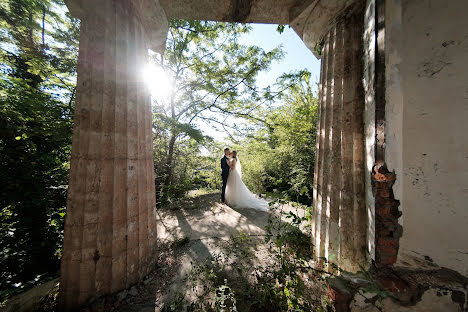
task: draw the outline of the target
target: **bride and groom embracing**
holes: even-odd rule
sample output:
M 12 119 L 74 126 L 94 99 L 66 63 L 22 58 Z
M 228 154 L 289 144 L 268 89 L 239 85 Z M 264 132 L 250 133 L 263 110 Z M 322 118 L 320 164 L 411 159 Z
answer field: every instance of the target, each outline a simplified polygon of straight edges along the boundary
M 242 181 L 242 174 L 241 165 L 235 150 L 231 152 L 229 148 L 224 148 L 224 155 L 221 159 L 222 190 L 221 197 L 222 202 L 227 204 L 233 208 L 247 208 L 265 211 L 268 211 L 268 202 L 258 198 L 252 193 L 248 189 Z

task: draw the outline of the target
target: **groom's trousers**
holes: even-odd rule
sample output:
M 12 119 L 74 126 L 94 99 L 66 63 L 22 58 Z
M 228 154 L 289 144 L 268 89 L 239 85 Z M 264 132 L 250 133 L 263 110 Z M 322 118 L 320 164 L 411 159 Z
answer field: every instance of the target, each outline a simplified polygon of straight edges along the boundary
M 222 202 L 225 202 L 225 194 L 226 186 L 228 178 L 229 172 L 226 174 L 222 174 L 222 187 L 221 198 Z

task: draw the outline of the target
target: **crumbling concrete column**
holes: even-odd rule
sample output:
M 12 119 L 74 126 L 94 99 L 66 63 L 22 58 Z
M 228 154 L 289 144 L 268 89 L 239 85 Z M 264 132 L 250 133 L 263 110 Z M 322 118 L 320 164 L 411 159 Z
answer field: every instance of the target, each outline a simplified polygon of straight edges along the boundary
M 319 91 L 319 124 L 317 132 L 317 154 L 315 166 L 314 215 L 312 227 L 315 256 L 317 260 L 328 260 L 322 265 L 335 264 L 328 269 L 338 266 L 345 270 L 352 271 L 358 270 L 360 265 L 366 266 L 368 259 L 366 252 L 367 248 L 367 218 L 365 196 L 365 156 L 363 111 L 364 113 L 363 68 L 362 60 L 363 52 L 363 38 L 364 6 L 358 2 L 340 11 L 339 15 L 329 19 L 331 26 L 325 26 L 327 30 L 322 39 L 322 45 L 320 49 L 322 60 L 321 77 Z M 306 39 L 306 32 L 315 28 L 306 26 L 303 31 Z
M 70 174 L 60 284 L 60 309 L 64 311 L 77 310 L 85 303 L 99 296 L 124 289 L 137 282 L 149 272 L 155 259 L 156 235 L 154 179 L 150 95 L 142 79 L 141 70 L 146 65 L 147 48 L 164 46 L 165 35 L 167 31 L 167 20 L 157 1 L 104 0 L 90 1 L 68 1 L 67 5 L 73 15 L 81 19 L 81 27 L 76 98 Z

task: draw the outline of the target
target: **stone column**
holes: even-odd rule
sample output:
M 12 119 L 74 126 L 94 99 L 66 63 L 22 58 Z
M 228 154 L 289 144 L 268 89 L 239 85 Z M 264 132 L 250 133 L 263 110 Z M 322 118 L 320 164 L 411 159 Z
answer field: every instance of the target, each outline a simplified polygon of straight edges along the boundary
M 313 240 L 316 260 L 328 260 L 321 265 L 335 264 L 345 270 L 354 271 L 359 270 L 359 264 L 366 265 L 367 217 L 365 200 L 364 139 L 364 125 L 363 121 L 364 103 L 364 96 L 362 83 L 363 73 L 362 55 L 363 51 L 362 37 L 363 33 L 363 5 L 358 3 L 347 8 L 335 21 L 323 37 L 321 77 L 319 91 L 319 124 L 317 134 L 317 154 L 315 167 L 314 208 Z M 333 271 L 334 265 L 328 268 Z
M 151 105 L 149 93 L 142 79 L 141 70 L 145 65 L 149 40 L 159 39 L 158 45 L 163 45 L 161 33 L 167 32 L 167 21 L 162 10 L 155 1 L 106 0 L 90 1 L 68 1 L 67 5 L 73 15 L 81 19 L 81 27 L 72 152 L 60 284 L 59 306 L 62 311 L 78 310 L 80 306 L 99 296 L 124 289 L 136 283 L 148 273 L 155 259 L 156 235 L 154 177 L 152 140 Z M 152 22 L 153 28 L 147 26 L 152 18 Z M 154 30 L 154 25 L 158 26 L 160 30 Z

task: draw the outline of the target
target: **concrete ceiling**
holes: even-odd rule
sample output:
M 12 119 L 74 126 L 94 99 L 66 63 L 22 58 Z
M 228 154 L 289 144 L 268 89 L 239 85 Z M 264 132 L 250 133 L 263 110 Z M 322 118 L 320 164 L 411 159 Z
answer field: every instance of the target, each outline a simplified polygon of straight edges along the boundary
M 164 9 L 168 17 L 174 18 L 204 20 L 251 23 L 264 23 L 287 24 L 297 16 L 290 16 L 297 14 L 297 11 L 302 11 L 303 7 L 311 4 L 318 0 L 161 0 L 160 3 Z
M 127 0 L 139 13 L 142 21 L 147 29 L 150 40 L 150 47 L 158 51 L 164 49 L 164 43 L 167 31 L 168 21 L 173 18 L 184 19 L 250 23 L 265 23 L 290 25 L 310 49 L 318 56 L 314 48 L 321 40 L 323 34 L 327 32 L 332 22 L 343 10 L 354 2 L 364 0 L 158 0 Z M 70 11 L 75 17 L 82 18 L 91 12 L 100 12 L 104 6 L 105 0 L 64 0 Z

